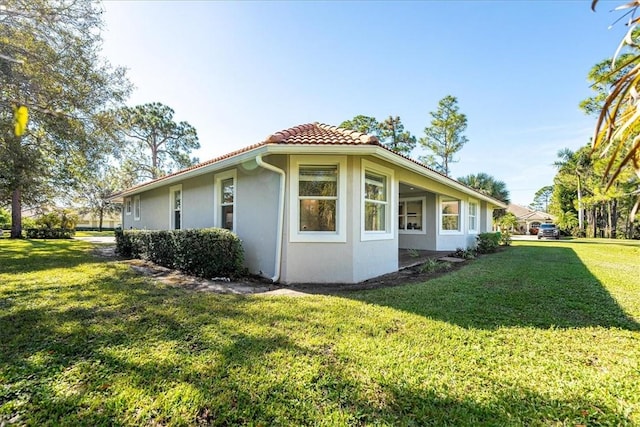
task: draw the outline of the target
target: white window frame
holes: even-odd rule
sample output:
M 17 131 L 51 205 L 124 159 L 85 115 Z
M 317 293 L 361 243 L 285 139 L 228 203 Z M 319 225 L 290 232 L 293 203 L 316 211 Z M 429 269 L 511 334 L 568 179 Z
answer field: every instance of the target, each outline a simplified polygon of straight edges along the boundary
M 480 211 L 480 205 L 478 201 L 474 199 L 469 199 L 467 209 L 468 216 L 467 220 L 468 230 L 469 234 L 478 234 L 479 229 Z M 471 207 L 475 205 L 475 215 L 471 215 Z M 475 228 L 472 228 L 472 217 L 474 218 Z
M 453 235 L 462 235 L 464 228 L 464 206 L 461 200 L 457 198 L 448 196 L 441 195 L 439 198 L 437 207 L 438 211 L 438 228 L 440 234 Z M 458 202 L 458 229 L 454 230 L 447 230 L 443 229 L 443 216 L 442 212 L 443 208 L 443 202 Z
M 130 197 L 128 198 L 126 198 L 124 202 L 125 208 L 125 215 L 129 215 L 128 216 L 132 215 L 132 211 L 133 209 L 132 205 L 132 201 Z
M 140 195 L 136 195 L 133 199 L 133 210 L 134 220 L 138 222 L 141 218 L 141 202 Z
M 426 234 L 426 196 L 416 197 L 400 198 L 398 204 L 399 205 L 403 203 L 418 201 L 422 201 L 421 224 L 421 229 L 402 229 L 398 228 L 398 232 L 401 234 Z M 406 203 L 405 205 L 405 225 L 406 223 L 406 217 L 408 216 L 408 212 L 406 212 Z M 399 219 L 399 211 L 397 215 Z M 398 226 L 399 228 L 399 221 Z
M 169 227 L 171 230 L 178 229 L 183 229 L 184 219 L 183 213 L 184 209 L 184 193 L 182 189 L 182 184 L 178 184 L 180 185 L 171 186 L 169 190 L 170 194 L 169 216 Z M 175 228 L 175 218 L 174 214 L 175 210 L 174 208 L 175 198 L 175 192 L 180 190 L 180 196 L 181 200 L 180 207 L 180 228 Z
M 394 174 L 393 170 L 362 158 L 361 165 L 361 195 L 360 199 L 361 205 L 361 213 L 360 217 L 361 227 L 361 241 L 384 240 L 389 240 L 394 238 L 394 219 L 396 215 L 396 211 Z M 366 213 L 365 206 L 366 201 L 365 196 L 365 181 L 367 172 L 386 177 L 386 202 L 383 203 L 386 205 L 385 220 L 385 230 L 375 231 L 369 231 L 365 230 L 365 217 Z
M 296 155 L 290 155 L 290 189 L 289 196 L 290 213 L 289 224 L 289 242 L 335 242 L 342 243 L 346 242 L 347 238 L 346 226 L 347 222 L 347 214 L 346 210 L 347 202 L 347 160 L 346 156 Z M 337 166 L 338 172 L 336 218 L 336 231 L 303 231 L 299 230 L 300 218 L 299 185 L 299 171 L 301 167 L 307 167 L 310 166 Z
M 215 227 L 224 228 L 223 225 L 224 218 L 222 216 L 223 199 L 222 188 L 222 182 L 228 179 L 233 179 L 233 216 L 232 220 L 233 224 L 232 232 L 236 232 L 237 228 L 237 224 L 236 220 L 237 216 L 237 170 L 233 169 L 222 173 L 216 174 L 214 180 L 215 185 L 214 196 L 214 221 Z

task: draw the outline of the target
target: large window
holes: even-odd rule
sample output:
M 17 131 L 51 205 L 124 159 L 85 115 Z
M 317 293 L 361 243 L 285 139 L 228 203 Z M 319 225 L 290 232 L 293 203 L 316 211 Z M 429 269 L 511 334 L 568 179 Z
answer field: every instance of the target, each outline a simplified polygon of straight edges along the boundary
M 362 187 L 363 191 L 362 216 L 362 227 L 361 240 L 373 240 L 393 238 L 392 222 L 391 201 L 392 197 L 393 171 L 389 169 L 363 159 L 362 161 Z
M 468 231 L 474 233 L 478 231 L 478 203 L 474 201 L 470 201 L 468 208 Z
M 236 232 L 237 225 L 236 220 L 236 211 L 235 206 L 237 198 L 236 196 L 237 186 L 237 172 L 235 169 L 215 175 L 214 205 L 215 204 L 214 222 L 217 227 L 224 228 Z
M 426 234 L 425 227 L 425 212 L 426 200 L 423 196 L 418 198 L 411 198 L 401 199 L 398 206 L 398 226 L 401 233 L 410 234 Z
M 134 216 L 134 220 L 140 220 L 141 216 L 141 205 L 140 196 L 138 196 L 140 195 L 134 196 L 133 204 Z
M 441 231 L 446 232 L 458 232 L 461 230 L 460 217 L 460 201 L 452 199 L 442 199 L 440 204 L 441 210 Z
M 337 187 L 338 179 L 338 166 L 320 166 L 304 165 L 299 168 L 299 189 L 298 193 L 299 199 L 299 231 L 336 231 L 336 212 L 338 200 L 338 191 Z
M 291 207 L 290 242 L 346 242 L 346 158 L 342 156 L 291 156 L 291 194 L 290 203 Z
M 170 220 L 171 228 L 176 229 L 182 229 L 182 209 L 183 199 L 182 188 L 181 184 L 176 186 L 170 187 Z

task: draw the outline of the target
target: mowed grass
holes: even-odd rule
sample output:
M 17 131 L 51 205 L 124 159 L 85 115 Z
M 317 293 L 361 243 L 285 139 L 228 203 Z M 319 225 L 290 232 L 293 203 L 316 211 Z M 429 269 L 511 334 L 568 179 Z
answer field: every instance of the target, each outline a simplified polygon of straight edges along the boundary
M 125 265 L 93 259 L 87 243 L 76 241 L 13 241 L 0 239 L 0 421 L 32 425 L 545 425 L 640 425 L 640 242 L 595 241 L 519 242 L 507 250 L 469 262 L 461 269 L 425 283 L 336 296 L 313 296 L 302 298 L 201 294 L 157 284 L 132 274 Z

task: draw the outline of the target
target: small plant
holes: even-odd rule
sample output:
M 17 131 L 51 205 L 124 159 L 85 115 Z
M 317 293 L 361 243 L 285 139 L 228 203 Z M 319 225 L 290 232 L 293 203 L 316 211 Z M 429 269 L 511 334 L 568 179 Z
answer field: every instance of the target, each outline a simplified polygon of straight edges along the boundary
M 439 271 L 448 270 L 452 267 L 452 263 L 446 262 L 439 262 L 438 260 L 429 258 L 419 268 L 419 273 L 434 273 Z
M 410 258 L 416 258 L 420 255 L 418 250 L 416 249 L 408 249 L 407 252 Z
M 474 259 L 476 255 L 476 252 L 474 248 L 469 248 L 465 249 L 461 248 L 457 248 L 455 252 L 454 252 L 448 255 L 451 257 L 458 258 L 469 260 L 470 259 Z

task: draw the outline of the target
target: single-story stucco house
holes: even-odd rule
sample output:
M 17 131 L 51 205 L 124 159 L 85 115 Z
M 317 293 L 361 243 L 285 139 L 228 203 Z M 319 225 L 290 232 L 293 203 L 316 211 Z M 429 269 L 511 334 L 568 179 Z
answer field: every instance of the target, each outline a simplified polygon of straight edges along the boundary
M 261 142 L 161 178 L 124 190 L 113 197 L 123 203 L 123 229 L 176 229 L 222 227 L 234 231 L 243 241 L 246 267 L 252 272 L 282 283 L 354 283 L 398 270 L 398 249 L 437 250 L 452 250 L 474 246 L 477 233 L 492 231 L 492 210 L 506 207 L 503 203 L 468 187 L 382 145 L 376 137 L 328 125 L 315 123 L 297 126 L 271 135 Z
M 517 224 L 515 232 L 521 234 L 531 234 L 531 230 L 537 230 L 542 223 L 549 223 L 555 221 L 555 216 L 552 215 L 546 212 L 535 210 L 519 205 L 513 204 L 509 204 L 507 208 L 507 212 L 513 213 L 517 220 Z

